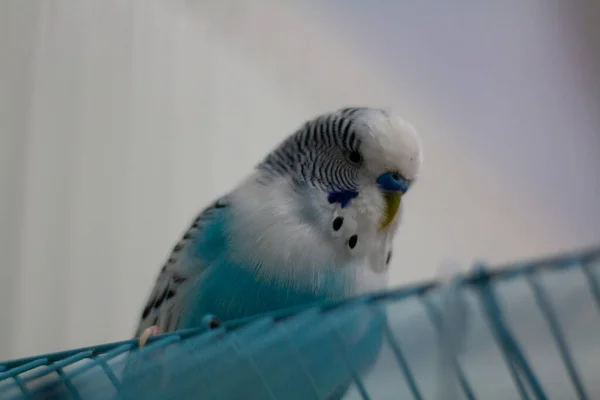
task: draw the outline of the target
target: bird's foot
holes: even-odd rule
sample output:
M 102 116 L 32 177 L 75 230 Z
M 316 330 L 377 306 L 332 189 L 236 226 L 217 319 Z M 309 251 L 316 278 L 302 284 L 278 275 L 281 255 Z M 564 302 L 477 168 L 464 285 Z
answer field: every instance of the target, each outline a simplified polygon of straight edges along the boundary
M 142 333 L 139 338 L 139 347 L 140 349 L 145 345 L 147 341 L 151 336 L 155 336 L 161 334 L 160 329 L 156 324 L 145 329 Z

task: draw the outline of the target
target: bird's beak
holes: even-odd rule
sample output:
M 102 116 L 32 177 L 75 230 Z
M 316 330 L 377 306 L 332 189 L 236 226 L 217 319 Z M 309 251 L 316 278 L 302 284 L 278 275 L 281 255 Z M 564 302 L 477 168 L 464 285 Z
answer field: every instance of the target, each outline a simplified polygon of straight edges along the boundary
M 396 215 L 399 208 L 402 196 L 408 189 L 408 182 L 398 174 L 390 172 L 382 174 L 378 177 L 377 182 L 383 192 L 386 205 L 382 219 L 380 229 L 384 229 L 392 222 Z

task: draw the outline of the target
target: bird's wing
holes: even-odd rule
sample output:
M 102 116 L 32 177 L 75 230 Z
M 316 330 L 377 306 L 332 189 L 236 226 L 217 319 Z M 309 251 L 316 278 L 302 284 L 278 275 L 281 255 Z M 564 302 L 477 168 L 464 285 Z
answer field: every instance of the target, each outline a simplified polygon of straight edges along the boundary
M 198 247 L 200 241 L 206 241 L 207 229 L 220 221 L 223 214 L 227 212 L 230 206 L 227 196 L 221 198 L 200 213 L 194 220 L 182 237 L 174 247 L 168 259 L 162 268 L 144 308 L 135 336 L 138 337 L 146 328 L 156 325 L 162 333 L 178 329 L 178 321 L 185 305 L 186 297 L 192 290 L 207 267 L 207 259 L 195 251 Z

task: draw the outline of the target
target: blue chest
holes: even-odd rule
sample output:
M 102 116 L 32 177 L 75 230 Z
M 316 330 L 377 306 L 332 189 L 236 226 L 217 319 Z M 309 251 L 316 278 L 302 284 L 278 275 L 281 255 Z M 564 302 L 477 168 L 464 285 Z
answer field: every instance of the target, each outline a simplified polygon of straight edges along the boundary
M 307 284 L 291 285 L 276 279 L 266 279 L 257 275 L 256 271 L 261 268 L 261 264 L 247 265 L 234 262 L 228 256 L 231 252 L 229 239 L 227 235 L 227 214 L 224 213 L 210 223 L 197 239 L 193 249 L 195 258 L 201 259 L 205 265 L 199 279 L 192 288 L 179 324 L 182 329 L 199 325 L 203 316 L 210 313 L 223 321 L 242 318 L 253 315 L 301 305 L 323 300 L 340 298 L 353 289 L 355 281 L 348 271 L 323 267 L 319 277 L 320 284 L 318 288 Z M 283 269 L 291 266 L 282 266 Z

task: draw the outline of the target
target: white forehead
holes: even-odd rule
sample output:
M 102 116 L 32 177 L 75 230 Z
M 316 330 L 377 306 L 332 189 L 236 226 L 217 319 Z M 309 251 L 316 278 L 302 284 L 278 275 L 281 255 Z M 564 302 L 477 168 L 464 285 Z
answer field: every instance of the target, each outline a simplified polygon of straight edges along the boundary
M 418 175 L 422 161 L 422 147 L 421 140 L 415 127 L 407 121 L 398 116 L 394 115 L 383 110 L 373 109 L 361 116 L 363 132 L 361 149 L 368 168 L 378 170 L 374 172 L 398 171 L 408 179 L 413 179 Z

